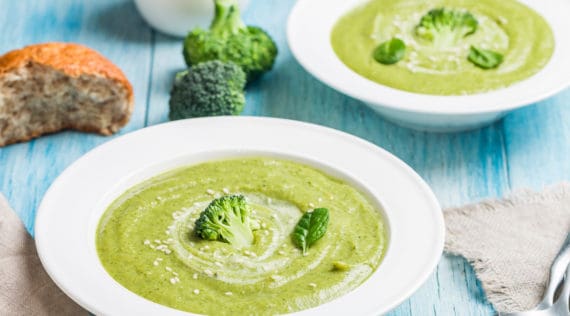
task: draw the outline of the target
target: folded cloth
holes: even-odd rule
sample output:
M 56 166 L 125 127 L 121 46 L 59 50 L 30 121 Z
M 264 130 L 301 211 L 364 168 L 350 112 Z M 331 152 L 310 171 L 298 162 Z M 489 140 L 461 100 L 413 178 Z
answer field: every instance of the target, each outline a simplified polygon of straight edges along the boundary
M 6 316 L 37 315 L 88 315 L 86 311 L 69 298 L 56 286 L 43 269 L 37 254 L 34 242 L 17 216 L 10 208 L 5 198 L 0 193 L 0 315 Z
M 465 257 L 472 265 L 488 299 L 497 311 L 502 312 L 522 311 L 532 308 L 541 300 L 549 274 L 550 266 L 558 252 L 570 229 L 570 183 L 563 183 L 547 188 L 543 192 L 524 191 L 518 192 L 505 199 L 484 201 L 480 203 L 449 209 L 444 212 L 447 232 L 445 248 L 447 252 Z

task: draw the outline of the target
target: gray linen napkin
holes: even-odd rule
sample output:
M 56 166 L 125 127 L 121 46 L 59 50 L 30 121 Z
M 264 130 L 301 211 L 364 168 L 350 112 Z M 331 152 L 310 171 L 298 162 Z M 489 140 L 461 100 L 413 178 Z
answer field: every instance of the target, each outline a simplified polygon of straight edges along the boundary
M 87 312 L 65 295 L 53 282 L 44 270 L 37 255 L 34 242 L 17 216 L 10 208 L 4 196 L 0 193 L 0 315 L 6 316 L 37 315 L 87 315 Z
M 541 299 L 549 273 L 550 266 L 570 229 L 570 183 L 563 183 L 545 189 L 541 192 L 525 191 L 518 192 L 505 199 L 484 201 L 480 203 L 449 209 L 444 212 L 447 232 L 445 248 L 447 252 L 465 257 L 472 265 L 488 299 L 497 311 L 506 312 L 527 310 L 535 306 Z

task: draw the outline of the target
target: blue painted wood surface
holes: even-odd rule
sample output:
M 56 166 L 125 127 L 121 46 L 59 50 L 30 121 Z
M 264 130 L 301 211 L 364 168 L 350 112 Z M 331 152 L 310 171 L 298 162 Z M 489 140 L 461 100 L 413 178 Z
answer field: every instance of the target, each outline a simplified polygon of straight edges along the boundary
M 570 116 L 570 91 L 566 91 L 550 99 L 515 112 L 496 124 L 476 131 L 456 134 L 431 134 L 408 130 L 389 123 L 359 101 L 346 97 L 323 85 L 303 70 L 288 50 L 285 35 L 286 18 L 295 0 L 254 0 L 244 14 L 248 23 L 261 26 L 270 32 L 279 45 L 280 53 L 274 70 L 248 88 L 246 115 L 282 117 L 322 124 L 354 134 L 385 148 L 411 165 L 431 186 L 443 206 L 454 206 L 488 197 L 500 196 L 514 189 L 527 187 L 536 188 L 570 178 L 570 123 L 566 123 Z M 82 43 L 98 50 L 122 68 L 134 86 L 136 105 L 131 121 L 118 135 L 167 120 L 169 91 L 173 74 L 184 67 L 180 40 L 152 31 L 140 18 L 132 1 L 30 0 L 11 1 L 2 0 L 0 14 L 0 53 L 29 44 L 50 41 L 69 41 Z M 33 232 L 35 211 L 43 195 L 51 183 L 69 164 L 94 147 L 113 138 L 73 132 L 64 132 L 0 149 L 0 191 L 6 196 L 29 230 Z M 463 259 L 445 255 L 432 276 L 418 292 L 389 315 L 489 315 L 493 313 L 470 267 Z

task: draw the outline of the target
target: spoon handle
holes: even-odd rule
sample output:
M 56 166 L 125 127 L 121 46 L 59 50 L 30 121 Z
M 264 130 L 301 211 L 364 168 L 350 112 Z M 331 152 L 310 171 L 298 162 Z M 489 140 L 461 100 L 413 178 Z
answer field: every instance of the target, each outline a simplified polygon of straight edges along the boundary
M 540 309 L 547 308 L 553 305 L 553 301 L 555 292 L 563 278 L 567 268 L 570 263 L 570 233 L 569 233 L 553 263 L 550 270 L 550 274 L 545 293 L 542 300 L 539 305 Z

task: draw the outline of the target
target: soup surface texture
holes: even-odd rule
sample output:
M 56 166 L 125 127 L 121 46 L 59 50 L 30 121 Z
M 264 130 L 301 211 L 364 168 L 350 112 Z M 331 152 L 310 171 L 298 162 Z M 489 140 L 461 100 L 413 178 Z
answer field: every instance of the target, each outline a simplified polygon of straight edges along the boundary
M 104 267 L 113 278 L 129 290 L 154 302 L 185 311 L 214 315 L 267 315 L 297 311 L 313 307 L 343 295 L 357 287 L 369 277 L 379 265 L 387 244 L 386 229 L 379 211 L 365 196 L 352 186 L 304 164 L 278 159 L 259 157 L 214 161 L 176 169 L 147 180 L 129 189 L 109 206 L 99 223 L 96 240 L 98 254 Z M 254 242 L 250 248 L 237 249 L 227 242 L 200 240 L 194 233 L 194 224 L 199 215 L 214 198 L 229 194 L 243 194 L 251 208 L 251 216 L 260 223 L 259 229 L 254 231 Z M 329 208 L 330 220 L 325 235 L 308 249 L 306 256 L 292 243 L 291 234 L 302 214 L 317 207 Z
M 435 0 L 425 1 L 403 0 L 373 0 L 354 9 L 338 20 L 332 31 L 331 38 L 332 47 L 339 58 L 344 64 L 360 75 L 378 83 L 394 88 L 417 93 L 439 95 L 460 95 L 481 93 L 506 87 L 534 75 L 546 65 L 552 56 L 555 46 L 553 33 L 548 24 L 538 13 L 516 0 Z M 443 35 L 431 42 L 417 36 L 416 28 L 422 17 L 431 10 L 444 8 L 461 12 L 470 12 L 476 19 L 478 24 L 475 32 L 450 43 L 450 34 Z M 395 64 L 387 65 L 377 62 L 373 57 L 373 52 L 378 45 L 393 38 L 398 38 L 404 41 L 406 45 L 405 57 Z M 498 67 L 491 69 L 483 69 L 476 66 L 467 59 L 472 46 L 500 53 L 503 57 L 503 61 Z M 440 45 L 434 45 L 438 40 Z

